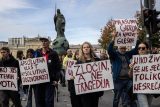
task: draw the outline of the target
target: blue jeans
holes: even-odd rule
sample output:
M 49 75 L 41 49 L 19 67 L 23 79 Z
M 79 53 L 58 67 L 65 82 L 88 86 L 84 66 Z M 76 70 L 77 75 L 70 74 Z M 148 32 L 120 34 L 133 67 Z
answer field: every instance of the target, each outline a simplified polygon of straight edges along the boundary
M 137 94 L 138 102 L 140 107 L 151 107 L 151 104 L 153 97 L 151 94 L 143 94 L 139 93 Z
M 120 79 L 116 81 L 114 81 L 114 96 L 113 103 L 113 107 L 118 107 L 119 103 L 120 97 L 122 97 L 122 105 L 123 107 L 127 107 L 127 106 L 130 101 L 129 102 L 130 99 L 128 93 L 129 90 L 132 86 L 132 81 L 128 79 Z M 136 107 L 136 105 L 134 106 L 131 105 L 133 104 L 129 105 L 132 107 Z
M 40 84 L 39 84 L 35 86 L 35 97 L 36 107 L 54 107 L 54 96 L 55 86 L 50 83 L 42 83 Z

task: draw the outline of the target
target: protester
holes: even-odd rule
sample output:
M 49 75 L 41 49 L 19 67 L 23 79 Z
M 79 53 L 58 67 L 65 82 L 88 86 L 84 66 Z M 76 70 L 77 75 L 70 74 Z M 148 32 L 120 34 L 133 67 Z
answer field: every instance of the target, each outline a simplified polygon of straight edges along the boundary
M 18 61 L 19 60 L 25 59 L 23 52 L 24 51 L 18 50 L 17 53 L 16 57 Z
M 63 65 L 66 69 L 68 59 L 70 58 L 71 60 L 73 53 L 72 55 L 72 51 L 73 50 L 69 49 L 67 50 L 67 54 L 63 60 Z
M 72 57 L 73 57 L 73 60 L 78 60 L 79 58 L 79 50 L 76 50 Z
M 151 103 L 153 98 L 154 97 L 150 94 L 137 93 L 138 102 L 140 107 L 151 107 Z M 144 55 L 148 54 L 149 45 L 145 42 L 141 42 L 138 46 L 138 54 L 140 55 Z M 134 66 L 134 62 L 130 64 L 130 68 L 132 68 Z M 130 76 L 134 75 L 132 73 L 134 72 L 130 73 L 129 72 Z
M 49 47 L 50 42 L 49 39 L 44 37 L 45 38 L 40 38 L 40 40 L 42 43 L 42 48 L 37 50 L 35 53 L 35 56 L 38 57 L 45 57 L 47 61 L 49 75 L 50 77 L 50 82 L 38 84 L 37 83 L 35 93 L 36 101 L 36 107 L 54 107 L 54 95 L 55 87 L 57 84 L 59 80 L 59 75 L 61 66 L 60 65 L 60 61 L 57 53 L 50 48 Z
M 19 89 L 20 91 L 19 90 L 21 100 L 24 101 L 26 100 L 27 94 L 27 89 L 28 88 L 24 87 L 21 83 L 19 88 L 21 89 Z M 24 55 L 22 50 L 18 50 L 16 56 L 17 60 L 21 60 L 25 59 Z
M 66 55 L 66 53 L 61 54 L 63 55 L 59 55 L 59 57 L 61 64 L 60 77 L 60 84 L 63 86 L 61 87 L 66 87 L 65 80 L 65 67 L 63 65 L 63 61 Z
M 7 47 L 2 47 L 0 51 L 1 53 L 2 58 L 0 62 L 0 67 L 13 67 L 17 69 L 17 77 L 18 75 L 17 82 L 19 84 L 17 84 L 19 88 L 20 78 L 19 64 L 18 62 L 10 53 L 10 49 Z M 15 107 L 22 107 L 21 105 L 20 96 L 18 92 L 19 91 L 5 90 L 0 90 L 0 102 L 1 106 L 0 107 L 9 107 L 9 99 L 11 99 Z
M 29 89 L 27 91 L 28 98 L 27 98 L 27 104 L 26 107 L 32 107 L 32 89 L 34 92 L 35 93 L 35 85 L 29 85 L 29 86 L 26 86 Z M 30 49 L 27 50 L 27 52 L 26 52 L 26 59 L 28 59 L 28 58 L 34 58 L 34 50 L 30 48 Z M 25 87 L 25 86 L 24 87 Z
M 71 77 L 69 81 L 68 79 L 68 88 L 70 95 L 71 103 L 72 107 L 83 107 L 82 104 L 81 99 L 81 95 L 76 95 L 74 83 L 74 77 L 72 77 L 72 79 Z M 77 61 L 79 57 L 79 49 L 78 51 L 77 49 L 73 55 L 73 60 L 76 60 Z
M 71 59 L 72 57 L 72 53 L 71 49 L 69 49 L 67 50 L 67 54 L 64 58 L 63 61 L 63 68 L 67 69 L 66 68 L 68 59 Z M 62 78 L 63 82 L 62 80 L 62 86 L 65 87 L 66 86 L 65 81 L 65 72 L 66 71 L 62 72 L 63 74 L 63 78 L 62 76 L 63 80 Z
M 127 107 L 128 103 L 128 98 L 127 89 L 131 86 L 130 83 L 132 83 L 132 82 L 129 77 L 128 75 L 129 69 L 129 67 L 130 59 L 133 57 L 131 56 L 137 54 L 137 51 L 138 41 L 135 48 L 129 51 L 126 51 L 126 47 L 124 46 L 120 46 L 118 47 L 118 51 L 114 49 L 114 43 L 116 35 L 116 34 L 114 31 L 112 34 L 112 40 L 110 44 L 109 43 L 108 51 L 109 57 L 111 61 L 112 66 L 112 70 L 114 86 L 114 92 L 113 107 L 118 107 L 119 103 L 120 97 L 122 97 L 122 105 L 123 107 Z M 129 105 L 136 107 L 136 106 L 135 102 L 133 102 Z M 123 96 L 122 94 L 123 92 Z
M 81 47 L 80 50 L 79 60 L 77 62 L 78 64 L 92 62 L 101 60 L 99 58 L 98 59 L 93 50 L 93 49 L 92 45 L 88 42 L 84 42 Z M 83 94 L 79 95 L 81 96 L 82 106 L 83 107 L 98 107 L 99 97 L 101 97 L 103 94 L 102 90 L 101 92 L 95 92 Z

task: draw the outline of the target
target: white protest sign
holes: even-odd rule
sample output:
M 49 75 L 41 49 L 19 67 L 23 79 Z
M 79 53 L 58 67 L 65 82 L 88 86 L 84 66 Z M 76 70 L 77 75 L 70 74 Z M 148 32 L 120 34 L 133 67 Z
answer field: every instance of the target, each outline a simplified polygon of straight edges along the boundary
M 47 62 L 45 58 L 44 57 L 40 57 L 38 58 L 31 58 L 24 60 L 19 60 L 20 71 L 21 73 L 22 85 L 29 85 L 42 83 L 49 82 L 50 80 L 48 71 Z
M 76 60 L 69 59 L 67 62 L 66 71 L 65 76 L 66 80 L 70 80 L 74 75 L 74 73 L 72 69 L 72 67 L 76 62 Z
M 89 63 L 79 64 L 75 64 L 73 67 L 74 72 L 76 72 L 74 82 L 77 96 L 79 94 L 81 94 L 95 92 L 107 90 L 110 90 L 114 88 L 113 84 L 113 80 L 111 72 L 111 65 L 109 60 L 105 60 L 103 61 L 98 61 Z
M 17 76 L 17 71 L 18 73 L 17 68 L 13 67 L 0 67 L 0 90 L 12 90 L 17 91 L 18 90 L 17 81 L 18 81 Z
M 137 55 L 133 56 L 133 60 L 135 64 L 133 68 L 133 92 L 136 93 L 154 93 L 152 94 L 160 93 L 160 54 L 151 54 L 147 55 Z
M 114 23 L 116 28 L 116 32 L 118 32 L 118 33 L 115 39 L 115 46 L 134 46 L 136 45 L 137 37 L 137 32 L 138 28 L 137 25 L 137 21 L 134 19 L 116 19 L 118 20 L 113 20 L 113 24 Z

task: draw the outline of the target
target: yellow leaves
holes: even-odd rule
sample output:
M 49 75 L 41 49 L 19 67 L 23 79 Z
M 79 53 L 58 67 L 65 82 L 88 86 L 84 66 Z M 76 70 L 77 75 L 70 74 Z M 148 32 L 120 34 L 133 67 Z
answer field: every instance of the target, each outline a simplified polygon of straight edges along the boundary
M 106 48 L 106 44 L 110 44 L 108 43 L 110 42 L 112 37 L 111 38 L 111 34 L 115 29 L 114 23 L 112 21 L 112 19 L 108 21 L 106 25 L 107 26 L 103 26 L 105 27 L 99 31 L 101 31 L 101 36 L 99 40 L 98 41 L 104 49 Z

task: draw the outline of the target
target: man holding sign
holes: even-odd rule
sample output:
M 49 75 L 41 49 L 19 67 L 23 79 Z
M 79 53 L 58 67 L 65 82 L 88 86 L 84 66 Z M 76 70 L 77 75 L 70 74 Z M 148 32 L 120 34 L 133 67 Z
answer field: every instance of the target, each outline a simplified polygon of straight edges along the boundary
M 44 37 L 45 38 L 40 38 L 40 40 L 42 43 L 42 48 L 36 51 L 35 54 L 36 57 L 45 57 L 47 61 L 48 70 L 50 79 L 50 82 L 42 83 L 36 85 L 36 91 L 35 95 L 36 99 L 36 107 L 54 107 L 54 96 L 55 84 L 56 86 L 59 80 L 59 76 L 60 70 L 61 67 L 59 58 L 57 53 L 50 48 L 49 47 L 50 42 L 49 39 Z
M 2 56 L 2 60 L 0 62 L 0 101 L 1 107 L 9 107 L 9 99 L 11 99 L 15 107 L 22 107 L 21 105 L 20 96 L 18 92 L 18 86 L 17 81 L 21 79 L 19 79 L 20 77 L 19 66 L 18 62 L 10 53 L 10 51 L 8 47 L 2 47 L 0 51 Z M 18 78 L 17 76 L 18 74 Z
M 128 77 L 129 67 L 130 59 L 133 57 L 131 56 L 137 54 L 137 49 L 138 45 L 137 44 L 139 43 L 137 43 L 135 48 L 131 50 L 126 52 L 126 47 L 124 46 L 120 46 L 118 47 L 118 51 L 114 50 L 114 44 L 116 35 L 117 36 L 116 32 L 113 32 L 112 35 L 112 40 L 110 44 L 109 45 L 108 52 L 112 65 L 112 69 L 114 84 L 114 96 L 113 107 L 118 107 L 119 101 L 123 91 L 124 93 L 124 95 L 127 96 L 126 87 L 127 89 L 130 82 L 129 75 Z M 126 107 L 128 102 L 126 101 L 128 101 L 127 97 L 123 97 L 125 98 L 121 101 L 125 101 L 121 103 L 123 104 L 123 107 Z M 132 84 L 132 81 L 131 82 Z

